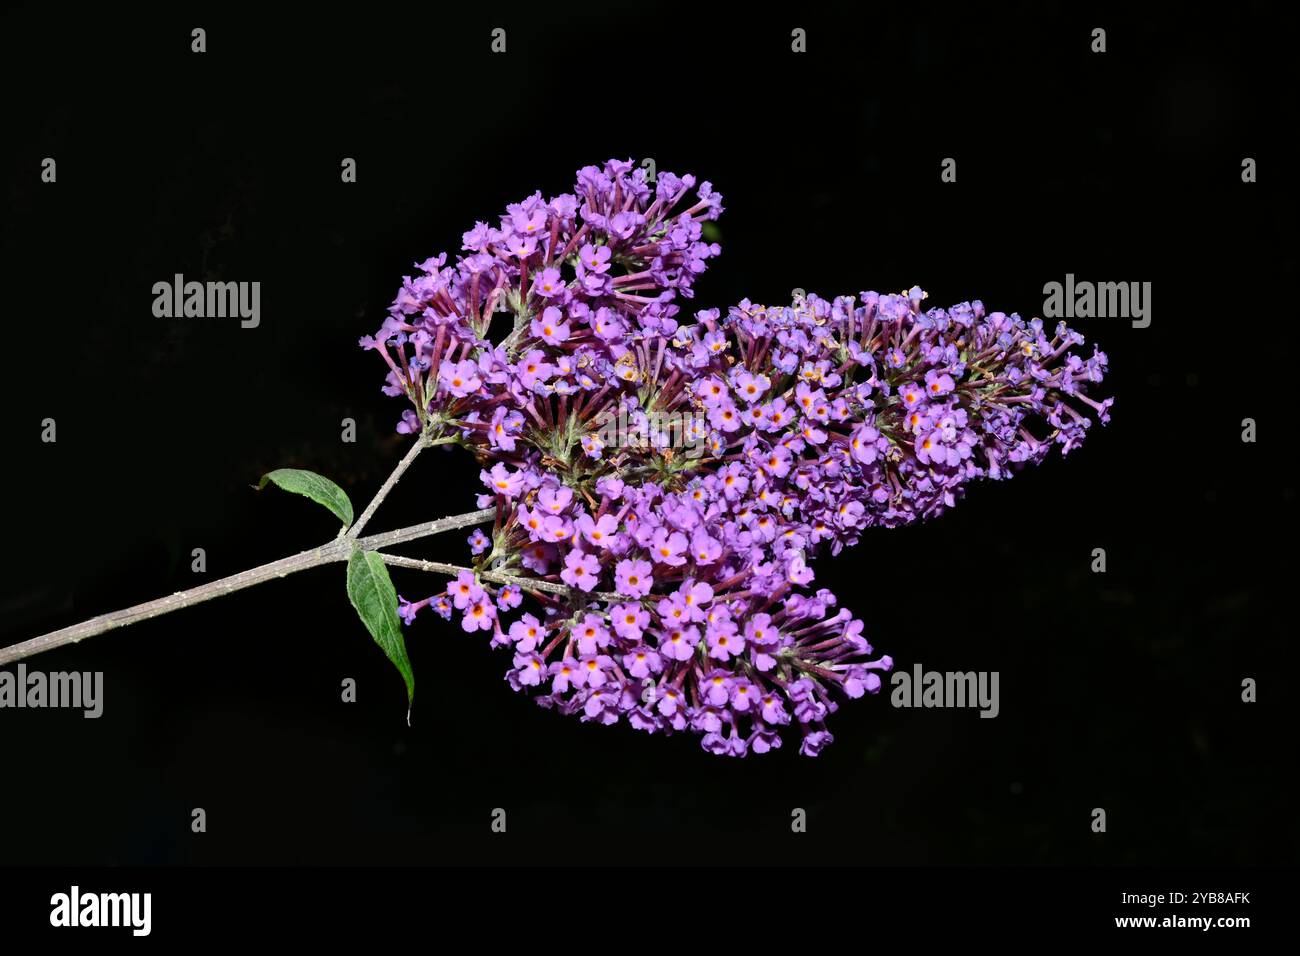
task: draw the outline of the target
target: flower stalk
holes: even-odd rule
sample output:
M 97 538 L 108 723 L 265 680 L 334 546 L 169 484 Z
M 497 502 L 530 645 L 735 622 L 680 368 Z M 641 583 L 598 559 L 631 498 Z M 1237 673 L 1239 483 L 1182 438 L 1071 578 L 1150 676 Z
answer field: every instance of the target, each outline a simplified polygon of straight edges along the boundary
M 189 589 L 124 609 L 112 612 L 0 649 L 0 667 L 53 649 L 189 607 L 295 573 L 348 559 L 354 550 L 371 551 L 491 521 L 497 515 L 494 508 L 483 509 L 359 538 L 357 533 L 368 521 L 423 447 L 440 442 L 420 439 L 413 445 L 356 522 L 335 540 L 311 549 Z

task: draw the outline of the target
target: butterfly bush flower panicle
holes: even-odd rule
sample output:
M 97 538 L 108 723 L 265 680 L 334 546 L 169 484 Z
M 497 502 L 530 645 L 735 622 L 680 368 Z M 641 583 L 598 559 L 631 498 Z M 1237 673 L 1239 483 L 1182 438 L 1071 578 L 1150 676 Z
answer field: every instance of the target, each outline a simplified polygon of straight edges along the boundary
M 1066 326 L 986 310 L 979 301 L 922 310 L 922 290 L 829 299 L 809 295 L 785 306 L 740 305 L 683 315 L 679 307 L 719 249 L 705 238 L 704 224 L 723 210 L 711 185 L 664 173 L 652 187 L 628 161 L 580 170 L 573 193 L 511 205 L 496 227 L 475 224 L 454 267 L 441 255 L 404 282 L 381 332 L 361 344 L 380 351 L 389 369 L 385 391 L 414 402 L 397 428 L 462 443 L 482 462 L 480 507 L 497 506 L 495 533 L 470 537 L 475 569 L 519 576 L 512 585 L 494 586 L 472 572 L 426 602 L 401 605 L 405 621 L 427 606 L 512 652 L 511 687 L 535 692 L 539 704 L 601 724 L 621 721 L 648 732 L 693 731 L 710 752 L 734 756 L 781 747 L 783 727 L 798 727 L 801 753 L 814 756 L 833 740 L 824 722 L 841 700 L 878 692 L 892 658 L 873 656 L 862 626 L 827 590 L 812 592 L 809 560 L 823 545 L 835 554 L 873 526 L 892 527 L 939 515 L 975 480 L 1002 480 L 1060 447 L 1063 455 L 1080 446 L 1094 418 L 1107 423 L 1112 401 L 1091 395 L 1106 373 L 1107 357 Z M 508 623 L 527 592 L 541 607 Z M 509 328 L 490 327 L 502 314 Z
M 734 756 L 778 748 L 784 727 L 798 728 L 801 752 L 813 756 L 832 740 L 824 722 L 842 700 L 880 691 L 879 671 L 893 666 L 889 657 L 872 659 L 873 650 L 862 636 L 863 622 L 836 608 L 836 597 L 825 589 L 809 594 L 803 586 L 811 576 L 798 549 L 768 542 L 732 514 L 718 482 L 700 482 L 681 492 L 667 492 L 654 483 L 635 488 L 614 478 L 600 482 L 594 505 L 559 484 L 555 476 L 538 472 L 520 483 L 526 490 L 512 499 L 499 494 L 500 518 L 492 555 L 496 571 L 528 568 L 534 580 L 568 584 L 569 594 L 532 593 L 544 608 L 541 618 L 529 612 L 507 624 L 490 611 L 514 585 L 499 588 L 469 572 L 462 573 L 437 599 L 449 599 L 459 609 L 466 632 L 491 631 L 493 644 L 509 648 L 513 665 L 506 676 L 513 689 L 536 692 L 539 705 L 608 725 L 623 720 L 646 733 L 692 731 L 709 752 Z M 554 528 L 601 530 L 599 535 Z
M 1062 323 L 1048 330 L 1041 320 L 987 311 L 979 301 L 920 311 L 925 292 L 915 288 L 900 295 L 863 294 L 827 300 L 811 295 L 788 306 L 771 308 L 743 302 L 723 316 L 699 312 L 700 325 L 683 329 L 677 337 L 697 343 L 681 360 L 696 376 L 695 394 L 715 428 L 709 443 L 715 455 L 695 473 L 716 475 L 741 513 L 759 512 L 779 500 L 774 530 L 808 545 L 829 542 L 833 551 L 856 542 L 863 527 L 894 526 L 937 515 L 953 505 L 972 480 L 1009 478 L 1022 465 L 1041 462 L 1055 445 L 1065 454 L 1080 446 L 1094 417 L 1108 423 L 1112 399 L 1096 400 L 1088 392 L 1104 378 L 1108 357 L 1095 347 L 1091 355 L 1076 351 L 1085 339 Z
M 466 438 L 508 454 L 529 421 L 544 428 L 557 424 L 547 401 L 554 396 L 575 398 L 598 390 L 614 374 L 608 343 L 632 326 L 674 327 L 675 299 L 691 299 L 694 280 L 721 249 L 703 236 L 703 223 L 722 213 L 721 198 L 707 182 L 697 185 L 694 177 L 661 172 L 653 184 L 628 160 L 580 169 L 574 191 L 545 200 L 540 192 L 508 207 L 495 226 L 480 222 L 462 236 L 462 254 L 450 264 L 446 252 L 416 265 L 420 275 L 405 278 L 380 331 L 361 340 L 362 347 L 378 351 L 389 369 L 384 392 L 412 400 L 415 420 L 439 431 L 461 429 Z M 398 429 L 410 432 L 414 423 L 406 416 Z

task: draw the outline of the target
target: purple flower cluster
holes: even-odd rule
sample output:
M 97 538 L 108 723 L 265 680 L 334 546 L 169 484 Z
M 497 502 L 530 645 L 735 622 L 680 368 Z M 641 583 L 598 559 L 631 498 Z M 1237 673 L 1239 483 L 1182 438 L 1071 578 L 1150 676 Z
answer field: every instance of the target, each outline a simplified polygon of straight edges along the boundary
M 591 503 L 551 474 L 530 467 L 510 475 L 509 488 L 498 490 L 501 519 L 495 534 L 493 555 L 517 562 L 532 578 L 561 581 L 571 589 L 571 597 L 535 593 L 544 610 L 543 619 L 527 613 L 512 623 L 501 621 L 515 594 L 464 573 L 434 605 L 448 618 L 458 609 L 466 631 L 491 631 L 493 645 L 510 648 L 514 664 L 507 676 L 514 689 L 537 688 L 539 704 L 606 724 L 626 718 L 633 727 L 650 732 L 696 731 L 709 751 L 737 756 L 780 747 L 779 727 L 796 723 L 802 734 L 801 753 L 815 754 L 832 739 L 823 721 L 837 707 L 832 690 L 854 697 L 881 689 L 877 669 L 889 670 L 891 659 L 867 660 L 873 649 L 862 636 L 863 622 L 838 609 L 830 591 L 805 592 L 812 575 L 805 562 L 801 537 L 770 537 L 762 525 L 735 516 L 719 481 L 696 482 L 683 491 L 667 491 L 653 482 L 635 487 L 611 476 L 598 480 Z M 501 471 L 498 465 L 484 479 L 496 488 Z
M 445 253 L 417 264 L 421 276 L 406 278 L 379 333 L 361 339 L 363 348 L 378 350 L 390 368 L 384 393 L 407 396 L 414 404 L 398 428 L 404 432 L 453 424 L 492 448 L 512 452 L 526 421 L 520 411 L 532 407 L 533 423 L 544 428 L 532 400 L 577 396 L 606 378 L 627 382 L 641 371 L 628 372 L 625 363 L 613 371 L 601 360 L 612 351 L 615 366 L 627 351 L 623 336 L 675 325 L 673 299 L 692 297 L 692 283 L 721 248 L 703 239 L 703 224 L 722 213 L 721 197 L 708 183 L 662 171 L 653 185 L 630 161 L 611 160 L 604 166 L 580 169 L 574 191 L 544 201 L 540 192 L 509 207 L 496 228 L 480 221 L 462 237 L 464 253 L 449 267 Z M 510 315 L 513 326 L 495 341 L 494 316 Z M 678 209 L 693 188 L 696 201 L 688 208 Z
M 985 310 L 979 301 L 922 311 L 923 292 L 798 300 L 788 306 L 699 311 L 687 322 L 676 305 L 719 248 L 704 239 L 703 223 L 721 212 L 720 197 L 704 182 L 690 208 L 674 213 L 695 180 L 662 173 L 653 189 L 630 162 L 580 170 L 575 194 L 512 205 L 496 229 L 476 224 L 454 269 L 440 255 L 405 283 L 380 334 L 361 343 L 380 351 L 390 368 L 386 391 L 413 400 L 398 429 L 464 444 L 484 461 L 482 505 L 500 508 L 494 536 L 471 536 L 475 567 L 526 575 L 569 588 L 565 598 L 532 590 L 544 613 L 507 623 L 500 616 L 520 605 L 520 585 L 495 588 L 467 572 L 443 594 L 402 608 L 407 621 L 428 604 L 513 651 L 512 687 L 538 689 L 540 704 L 608 724 L 621 718 L 646 731 L 695 730 L 709 751 L 736 755 L 779 747 L 778 726 L 794 722 L 802 731 L 801 753 L 815 754 L 831 739 L 822 721 L 835 707 L 832 691 L 854 697 L 877 691 L 889 657 L 873 661 L 861 625 L 825 590 L 811 593 L 809 559 L 823 542 L 835 554 L 871 525 L 895 526 L 942 513 L 976 478 L 1002 479 L 1059 445 L 1066 454 L 1083 440 L 1093 415 L 1106 423 L 1111 402 L 1086 394 L 1106 373 L 1105 353 L 1078 354 L 1084 338 L 1066 327 Z M 628 441 L 607 426 L 617 416 L 653 433 L 650 441 Z M 493 342 L 489 322 L 502 309 L 514 319 L 511 330 Z M 655 432 L 662 420 L 692 422 L 686 433 Z
M 812 295 L 789 306 L 770 308 L 743 302 L 721 319 L 714 313 L 699 313 L 687 362 L 697 381 L 693 391 L 715 429 L 708 437 L 720 477 L 758 488 L 812 544 L 829 541 L 833 552 L 857 541 L 861 529 L 875 525 L 894 526 L 934 516 L 953 506 L 969 481 L 1006 478 L 1026 463 L 1039 463 L 1055 444 L 1066 454 L 1081 443 L 1091 422 L 1081 407 L 1107 423 L 1112 400 L 1095 401 L 1084 390 L 1103 379 L 1108 360 L 1100 350 L 1085 358 L 1070 350 L 1084 339 L 1062 323 L 1047 332 L 1041 320 L 987 311 L 979 301 L 920 311 L 925 294 L 916 288 L 895 296 L 869 292 L 827 300 Z M 725 337 L 722 362 L 707 343 Z M 742 491 L 735 497 L 744 506 L 762 504 Z

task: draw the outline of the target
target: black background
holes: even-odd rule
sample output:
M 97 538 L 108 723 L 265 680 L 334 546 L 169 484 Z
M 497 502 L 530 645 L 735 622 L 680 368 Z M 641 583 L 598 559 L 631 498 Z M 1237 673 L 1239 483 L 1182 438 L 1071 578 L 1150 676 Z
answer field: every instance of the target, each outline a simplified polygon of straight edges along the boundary
M 725 196 L 720 257 L 698 285 L 698 307 L 787 299 L 795 286 L 827 296 L 921 285 L 939 305 L 980 297 L 990 309 L 1039 314 L 1045 281 L 1152 281 L 1152 326 L 1105 318 L 1072 323 L 1110 354 L 1114 421 L 1068 458 L 972 492 L 955 511 L 929 525 L 872 533 L 854 550 L 814 568 L 903 668 L 999 670 L 1002 714 L 892 709 L 887 694 L 846 705 L 830 722 L 837 742 L 815 761 L 784 751 L 738 761 L 706 755 L 693 735 L 654 737 L 545 713 L 504 684 L 505 655 L 431 617 L 407 635 L 419 691 L 410 729 L 401 683 L 347 605 L 341 566 L 319 569 L 33 659 L 30 668 L 104 671 L 107 703 L 97 722 L 69 712 L 0 710 L 0 863 L 870 862 L 1235 864 L 1294 861 L 1292 669 L 1293 495 L 1293 167 L 1280 135 L 1291 122 L 1285 35 L 1269 8 L 1245 2 L 1205 19 L 1173 7 L 1138 14 L 1030 3 L 959 11 L 797 7 L 793 12 L 646 6 L 507 11 L 489 4 L 390 11 L 173 8 L 135 18 L 30 7 L 6 15 L 0 37 L 5 107 L 3 262 L 4 644 L 203 582 L 328 540 L 337 525 L 307 500 L 250 487 L 273 467 L 306 467 L 335 478 L 361 507 L 401 455 L 400 403 L 379 394 L 384 366 L 354 342 L 376 328 L 411 263 L 459 246 L 461 232 L 534 191 L 568 192 L 575 168 L 619 156 L 711 180 Z M 370 527 L 378 530 L 472 509 L 477 469 L 463 451 L 421 458 Z M 151 285 L 174 275 L 262 283 L 262 323 L 153 317 Z M 460 533 L 407 546 L 404 553 L 464 562 Z M 414 600 L 437 589 L 435 579 L 397 570 L 397 589 Z M 493 27 L 507 28 L 508 53 L 488 52 Z M 1108 28 L 1108 52 L 1090 53 L 1092 27 Z M 1259 680 L 1259 703 L 1240 702 L 1242 678 Z M 789 832 L 793 807 L 808 810 L 809 833 Z M 340 183 L 342 157 L 358 160 L 358 183 Z M 1241 183 L 1244 156 L 1259 160 L 1259 183 Z M 208 53 L 190 53 L 192 27 L 207 29 Z M 808 53 L 789 52 L 794 26 L 808 30 Z M 207 810 L 208 833 L 190 833 L 192 807 Z M 57 184 L 39 182 L 43 157 L 57 159 Z M 957 158 L 958 182 L 940 183 L 942 158 Z M 1242 418 L 1259 421 L 1259 443 L 1241 442 Z M 1108 573 L 1089 573 L 1094 547 L 1107 549 Z M 1091 808 L 1107 809 L 1108 832 L 1091 833 Z M 193 547 L 207 550 L 207 574 L 189 571 Z M 508 811 L 506 836 L 489 830 L 494 807 Z M 39 441 L 43 418 L 57 419 L 57 444 Z M 345 677 L 359 682 L 358 703 L 339 701 Z M 339 440 L 343 417 L 358 421 L 356 444 Z

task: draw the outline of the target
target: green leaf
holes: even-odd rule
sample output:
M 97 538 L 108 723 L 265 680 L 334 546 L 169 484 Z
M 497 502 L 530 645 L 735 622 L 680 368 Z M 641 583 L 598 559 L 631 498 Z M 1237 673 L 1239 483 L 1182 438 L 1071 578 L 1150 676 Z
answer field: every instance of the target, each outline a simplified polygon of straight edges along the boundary
M 413 672 L 407 654 L 397 611 L 397 595 L 385 565 L 377 554 L 354 549 L 349 559 L 347 573 L 347 591 L 350 600 L 376 642 L 400 672 L 406 684 L 408 695 L 408 722 L 410 704 L 413 700 L 414 682 Z
M 347 526 L 353 522 L 353 507 L 347 495 L 339 486 L 329 479 L 310 471 L 286 468 L 273 471 L 263 476 L 258 485 L 259 489 L 265 487 L 268 481 L 287 491 L 303 495 L 310 498 L 329 509 Z

